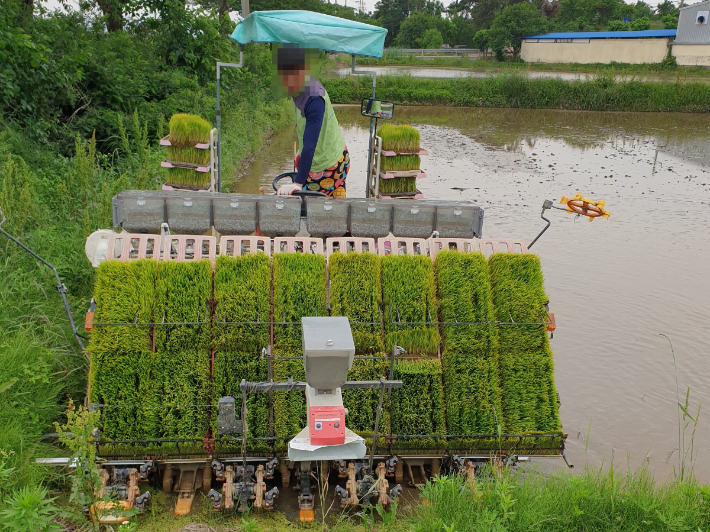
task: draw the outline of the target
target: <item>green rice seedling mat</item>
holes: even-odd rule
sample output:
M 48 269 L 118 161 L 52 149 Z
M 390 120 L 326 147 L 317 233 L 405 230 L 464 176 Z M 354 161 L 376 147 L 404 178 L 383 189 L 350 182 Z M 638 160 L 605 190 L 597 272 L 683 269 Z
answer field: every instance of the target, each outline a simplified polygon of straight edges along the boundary
M 379 401 L 380 389 L 375 389 L 343 390 L 343 403 L 348 412 L 346 419 L 346 427 L 360 434 L 373 435 L 375 426 L 376 412 Z M 356 357 L 348 374 L 348 381 L 375 381 L 383 377 L 388 378 L 389 368 L 389 360 L 370 360 Z M 380 435 L 387 434 L 389 430 L 389 410 L 388 406 L 389 395 L 386 391 L 383 400 L 383 412 L 381 413 L 378 431 Z M 372 437 L 366 440 L 367 446 L 371 445 Z M 380 356 L 386 356 L 382 352 Z
M 499 327 L 500 349 L 499 353 L 502 395 L 502 405 L 504 413 L 504 432 L 511 434 L 541 431 L 559 431 L 561 427 L 554 381 L 554 367 L 545 324 L 537 325 L 510 326 L 504 325 Z M 543 280 L 540 262 L 536 255 L 526 254 L 498 253 L 489 257 L 489 268 L 497 322 L 508 322 L 510 318 L 519 323 L 534 323 L 544 321 L 544 305 L 547 300 L 543 287 Z
M 242 394 L 239 388 L 242 379 L 251 382 L 263 382 L 268 380 L 268 359 L 256 357 L 250 352 L 245 353 L 217 351 L 214 358 L 212 405 L 217 405 L 221 397 L 230 396 L 236 399 L 237 417 L 241 419 Z M 247 436 L 253 438 L 269 437 L 269 393 L 264 393 L 247 394 Z M 241 451 L 241 440 L 237 439 L 242 435 L 233 435 L 237 440 L 233 442 L 217 443 L 215 451 L 223 453 Z M 268 440 L 255 440 L 247 442 L 247 452 L 268 452 L 272 444 Z M 217 430 L 217 414 L 215 410 L 212 419 L 212 428 L 215 438 L 219 438 Z
M 216 261 L 214 288 L 215 299 L 217 303 L 216 312 L 217 318 L 213 332 L 213 346 L 217 352 L 230 352 L 235 351 L 250 355 L 254 359 L 259 358 L 262 348 L 269 346 L 270 340 L 271 289 L 271 262 L 268 256 L 262 253 L 244 255 L 236 258 L 220 256 Z M 221 321 L 241 323 L 220 325 Z M 242 322 L 265 322 L 260 325 Z
M 384 338 L 379 307 L 382 295 L 380 258 L 373 253 L 342 253 L 338 252 L 330 256 L 329 261 L 330 296 L 331 316 L 347 316 L 351 323 L 351 328 L 356 349 L 356 354 L 364 355 L 381 353 L 384 349 Z
M 156 289 L 159 304 L 156 315 L 164 315 L 166 323 L 176 323 L 208 321 L 201 325 L 169 325 L 156 327 L 156 352 L 152 358 L 151 379 L 155 401 L 162 402 L 163 406 L 176 405 L 171 408 L 164 408 L 156 412 L 156 422 L 162 438 L 203 438 L 208 429 L 211 410 L 210 377 L 210 318 L 206 304 L 212 297 L 212 268 L 208 259 L 194 263 L 164 262 L 160 264 Z
M 379 179 L 379 192 L 382 194 L 392 194 L 413 193 L 417 192 L 417 177 L 396 177 L 388 179 Z
M 498 370 L 497 339 L 495 326 L 483 323 L 495 321 L 487 264 L 483 255 L 479 253 L 461 253 L 454 251 L 443 251 L 437 255 L 435 265 L 439 292 L 441 321 L 451 323 L 481 323 L 481 325 L 441 325 L 444 345 L 442 361 L 446 402 L 447 424 L 450 433 L 459 435 L 470 434 L 475 435 L 496 434 L 502 418 Z
M 113 325 L 109 326 L 97 326 L 92 329 L 88 351 L 91 357 L 90 386 L 90 402 L 95 404 L 114 405 L 102 409 L 102 430 L 106 440 L 144 438 L 150 413 L 144 409 L 117 405 L 138 405 L 145 402 L 146 385 L 150 375 L 150 363 L 152 339 L 152 328 L 148 326 Z M 104 261 L 98 269 L 94 294 L 97 304 L 94 323 L 153 323 L 155 309 L 155 284 L 158 268 L 157 261 L 144 260 L 133 262 Z
M 403 388 L 392 390 L 391 398 L 390 417 L 391 432 L 396 435 L 423 435 L 446 434 L 445 411 L 441 363 L 437 360 L 398 360 L 395 365 L 394 378 L 403 381 Z M 432 449 L 445 446 L 444 439 L 430 438 L 398 438 L 393 445 L 395 449 Z
M 382 172 L 393 171 L 406 171 L 419 170 L 421 166 L 421 159 L 419 155 L 411 155 L 383 156 L 380 163 L 380 168 Z
M 420 133 L 413 127 L 409 125 L 403 125 L 397 126 L 388 123 L 378 127 L 377 134 L 382 140 L 382 149 L 385 151 L 392 151 L 398 153 L 415 153 L 419 152 L 420 146 Z
M 305 316 L 326 316 L 326 263 L 323 255 L 292 253 L 277 253 L 273 258 L 274 316 L 274 354 L 278 356 L 294 356 L 300 358 L 292 359 L 273 359 L 273 375 L 275 381 L 287 381 L 290 376 L 295 381 L 305 381 L 305 373 L 302 355 L 302 332 L 300 324 L 301 318 Z M 274 392 L 274 429 L 276 437 L 287 438 L 295 436 L 306 425 L 306 412 L 304 392 L 300 390 L 292 392 Z M 277 441 L 274 449 L 282 451 L 286 448 L 286 440 Z M 277 322 L 287 321 L 287 325 L 282 325 Z
M 236 398 L 238 413 L 241 412 L 242 395 L 239 387 L 242 379 L 251 382 L 268 381 L 268 359 L 261 357 L 262 349 L 270 344 L 271 284 L 271 262 L 268 256 L 260 253 L 234 257 L 218 257 L 216 261 L 214 287 L 214 292 L 217 305 L 216 322 L 213 329 L 214 360 L 212 394 L 212 404 L 217 405 L 220 397 L 231 396 Z M 247 394 L 247 424 L 249 437 L 269 437 L 269 394 Z M 268 452 L 271 442 L 259 440 L 247 442 L 248 452 Z M 225 443 L 217 443 L 216 452 L 241 452 L 241 441 Z M 213 411 L 212 422 L 213 432 L 217 438 L 217 415 Z M 263 324 L 251 324 L 243 322 L 268 322 Z M 222 321 L 233 323 L 220 325 Z
M 169 140 L 172 146 L 179 148 L 189 147 L 199 143 L 209 143 L 211 128 L 211 124 L 199 116 L 193 114 L 179 113 L 171 116 L 169 123 Z
M 418 255 L 388 255 L 381 259 L 382 271 L 383 300 L 386 306 L 384 314 L 386 338 L 385 343 L 385 352 L 390 353 L 395 345 L 401 346 L 411 355 L 437 355 L 440 338 L 436 325 L 419 325 L 431 321 L 435 321 L 438 314 L 438 306 L 432 262 L 428 256 Z M 413 325 L 395 323 L 398 321 L 417 323 Z
M 181 185 L 196 188 L 205 188 L 209 185 L 211 177 L 209 172 L 199 172 L 193 169 L 176 167 L 178 168 L 168 168 L 168 183 L 176 185 Z

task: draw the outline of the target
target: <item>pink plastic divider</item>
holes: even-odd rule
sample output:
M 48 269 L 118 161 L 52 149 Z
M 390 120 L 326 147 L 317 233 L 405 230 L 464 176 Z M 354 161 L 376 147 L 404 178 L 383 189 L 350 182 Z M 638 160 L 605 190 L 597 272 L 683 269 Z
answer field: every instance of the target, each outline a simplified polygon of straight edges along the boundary
M 309 237 L 276 237 L 274 240 L 273 254 L 284 253 L 307 252 L 324 255 L 324 249 L 323 240 L 319 238 Z
M 161 146 L 172 146 L 172 145 L 169 139 L 169 135 L 167 135 L 160 139 L 159 144 Z M 206 150 L 210 148 L 209 143 L 197 143 L 192 146 L 193 148 L 199 149 Z
M 432 238 L 434 237 L 428 239 L 429 253 L 433 262 L 439 252 L 452 249 L 461 252 L 475 252 L 479 250 L 479 239 L 474 239 L 438 238 Z
M 484 255 L 488 258 L 492 254 L 500 252 L 518 253 L 521 254 L 528 253 L 527 244 L 521 240 L 513 239 L 481 239 L 479 242 L 479 248 Z
M 114 260 L 127 261 L 145 259 L 160 260 L 160 247 L 161 239 L 160 235 L 150 234 L 141 234 L 121 233 L 109 235 L 109 240 L 107 256 L 107 260 Z
M 375 239 L 371 238 L 347 237 L 332 237 L 326 239 L 326 254 L 328 258 L 337 251 L 344 252 L 348 252 L 352 251 L 358 253 L 367 252 L 376 253 L 377 251 Z
M 197 189 L 193 188 L 183 188 L 178 185 L 168 185 L 167 183 L 162 185 L 162 190 L 167 191 L 175 191 L 196 192 L 201 193 L 206 192 L 210 192 L 211 186 L 209 186 L 206 188 Z
M 413 155 L 428 156 L 429 154 L 428 150 L 424 149 L 421 149 L 417 152 L 408 152 L 398 153 L 394 151 L 388 151 L 382 150 L 381 153 L 382 156 L 389 157 L 399 155 Z
M 380 179 L 393 179 L 397 177 L 409 177 L 422 178 L 426 178 L 426 173 L 418 170 L 413 171 L 400 171 L 380 172 Z
M 209 259 L 214 266 L 216 255 L 216 245 L 217 241 L 216 237 L 211 236 L 191 235 L 167 235 L 165 239 L 166 248 L 163 254 L 163 261 L 182 262 L 189 262 L 198 261 L 202 259 Z
M 221 236 L 219 243 L 219 255 L 234 257 L 244 254 L 250 254 L 262 252 L 271 257 L 271 238 L 263 236 Z
M 418 238 L 406 238 L 392 237 L 388 236 L 388 237 L 379 238 L 377 242 L 378 254 L 381 256 L 392 254 L 401 255 L 427 255 L 426 244 L 426 240 Z

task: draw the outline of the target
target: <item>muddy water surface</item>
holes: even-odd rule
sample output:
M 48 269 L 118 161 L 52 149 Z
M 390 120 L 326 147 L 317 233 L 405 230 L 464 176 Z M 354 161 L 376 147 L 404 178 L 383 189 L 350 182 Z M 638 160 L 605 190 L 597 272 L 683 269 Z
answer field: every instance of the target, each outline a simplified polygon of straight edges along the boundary
M 421 131 L 422 145 L 432 154 L 421 161 L 428 178 L 420 180 L 420 189 L 428 198 L 474 200 L 485 208 L 484 235 L 488 237 L 517 237 L 531 241 L 546 224 L 539 218 L 543 201 L 581 192 L 587 197 L 606 200 L 612 218 L 590 222 L 559 211 L 547 211 L 553 225 L 532 249 L 542 257 L 547 291 L 558 323 L 553 341 L 556 381 L 562 404 L 561 413 L 571 461 L 579 465 L 613 459 L 618 465 L 649 463 L 660 479 L 670 475 L 678 464 L 678 411 L 676 407 L 676 376 L 668 336 L 675 351 L 679 391 L 682 402 L 689 387 L 692 412 L 700 402 L 710 407 L 710 139 L 710 116 L 683 114 L 647 114 L 495 109 L 395 108 L 396 122 L 413 124 Z M 368 121 L 351 106 L 336 110 L 353 161 L 348 180 L 348 197 L 364 196 Z M 260 184 L 269 187 L 273 175 L 290 169 L 294 133 L 290 130 L 278 135 L 238 185 L 239 191 L 255 193 Z M 694 447 L 699 456 L 695 469 L 702 479 L 710 482 L 710 412 L 701 411 Z

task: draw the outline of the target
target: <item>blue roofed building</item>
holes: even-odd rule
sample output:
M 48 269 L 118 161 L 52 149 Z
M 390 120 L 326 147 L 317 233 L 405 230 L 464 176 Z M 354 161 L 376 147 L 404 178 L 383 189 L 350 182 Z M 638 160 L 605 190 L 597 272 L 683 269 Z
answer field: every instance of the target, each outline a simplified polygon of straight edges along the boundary
M 676 29 L 664 30 L 587 32 L 553 33 L 523 38 L 521 56 L 524 61 L 532 63 L 601 63 L 608 64 L 612 62 L 633 64 L 652 63 L 660 63 L 668 54 L 670 45 L 676 35 Z

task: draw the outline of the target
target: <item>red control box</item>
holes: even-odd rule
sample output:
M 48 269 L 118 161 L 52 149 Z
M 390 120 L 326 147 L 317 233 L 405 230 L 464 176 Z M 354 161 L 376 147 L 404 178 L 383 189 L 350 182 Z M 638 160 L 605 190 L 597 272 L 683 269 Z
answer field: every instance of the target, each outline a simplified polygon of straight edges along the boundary
M 310 407 L 309 412 L 309 418 L 310 440 L 311 445 L 337 445 L 345 443 L 345 409 L 341 406 L 324 407 Z

